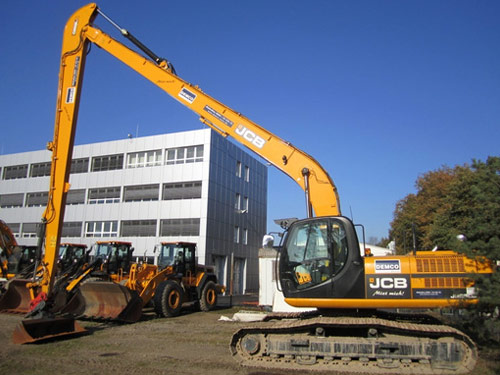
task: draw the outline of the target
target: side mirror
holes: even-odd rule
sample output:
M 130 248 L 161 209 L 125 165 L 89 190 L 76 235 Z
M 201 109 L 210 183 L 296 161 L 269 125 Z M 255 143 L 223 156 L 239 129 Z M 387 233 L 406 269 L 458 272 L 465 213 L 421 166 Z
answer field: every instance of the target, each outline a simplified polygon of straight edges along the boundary
M 264 234 L 262 245 L 263 248 L 268 249 L 272 249 L 274 244 L 274 237 L 271 235 L 267 235 L 269 234 L 265 235 Z

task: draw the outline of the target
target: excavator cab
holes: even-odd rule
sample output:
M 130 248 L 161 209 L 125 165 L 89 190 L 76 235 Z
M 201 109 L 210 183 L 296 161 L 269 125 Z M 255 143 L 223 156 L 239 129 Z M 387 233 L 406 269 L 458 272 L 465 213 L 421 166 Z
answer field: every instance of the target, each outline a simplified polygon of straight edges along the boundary
M 280 273 L 281 285 L 286 298 L 359 298 L 363 296 L 363 290 L 364 270 L 357 237 L 353 223 L 345 217 L 318 217 L 293 222 L 287 230 L 280 252 Z

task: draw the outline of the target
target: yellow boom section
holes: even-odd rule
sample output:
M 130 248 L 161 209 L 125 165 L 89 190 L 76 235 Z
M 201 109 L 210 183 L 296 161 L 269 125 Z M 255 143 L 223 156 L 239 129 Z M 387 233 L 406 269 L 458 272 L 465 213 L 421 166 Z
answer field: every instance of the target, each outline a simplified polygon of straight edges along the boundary
M 80 90 L 87 48 L 87 42 L 80 37 L 81 26 L 89 23 L 96 17 L 95 4 L 82 8 L 73 15 L 66 25 L 64 30 L 59 80 L 53 141 L 48 143 L 47 148 L 52 151 L 51 172 L 48 203 L 42 219 L 46 223 L 45 234 L 45 252 L 42 264 L 44 270 L 42 279 L 32 284 L 32 291 L 37 290 L 48 294 L 52 289 L 56 272 L 56 268 L 67 193 L 69 189 L 69 176 L 80 95 Z
M 199 115 L 201 121 L 225 137 L 230 136 L 253 151 L 292 178 L 306 192 L 309 205 L 308 211 L 312 217 L 312 209 L 316 216 L 340 215 L 339 200 L 335 185 L 325 170 L 310 156 L 206 94 L 200 88 L 185 81 L 172 72 L 166 61 L 153 62 L 122 44 L 91 24 L 98 13 L 97 4 L 91 3 L 78 10 L 69 18 L 64 31 L 54 135 L 54 140 L 47 146 L 52 152 L 52 169 L 48 204 L 44 216 L 46 223 L 44 263 L 47 271 L 39 284 L 42 291 L 49 292 L 52 286 L 63 217 L 66 195 L 69 188 L 69 174 L 85 59 L 88 42 L 94 43 L 165 91 L 172 97 Z
M 178 77 L 164 64 L 157 64 L 132 50 L 115 40 L 105 33 L 89 24 L 83 28 L 82 36 L 103 49 L 162 89 L 175 99 L 199 115 L 201 121 L 215 130 L 225 137 L 230 136 L 271 163 L 290 177 L 300 185 L 302 189 L 306 190 L 306 184 L 303 171 L 309 171 L 309 199 L 316 216 L 340 215 L 339 201 L 335 185 L 327 173 L 314 158 L 285 141 L 203 92 L 200 88 L 189 83 Z

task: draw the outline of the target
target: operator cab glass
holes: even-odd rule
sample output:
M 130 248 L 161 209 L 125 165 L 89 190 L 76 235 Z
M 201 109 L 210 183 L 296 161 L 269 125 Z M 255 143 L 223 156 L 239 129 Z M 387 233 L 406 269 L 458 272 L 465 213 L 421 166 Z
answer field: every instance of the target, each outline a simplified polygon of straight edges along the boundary
M 175 271 L 183 274 L 187 271 L 192 271 L 194 267 L 195 253 L 195 247 L 193 244 L 185 243 L 163 243 L 161 247 L 160 253 L 158 257 L 158 265 L 160 268 L 164 268 L 168 266 L 174 266 Z
M 340 277 L 347 276 L 353 271 L 353 261 L 355 264 L 354 268 L 360 264 L 359 246 L 352 222 L 343 217 L 321 217 L 294 222 L 290 227 L 285 238 L 280 254 L 280 279 L 285 296 L 292 294 L 301 294 L 301 291 L 317 290 L 318 297 L 328 297 L 332 294 L 343 293 L 338 287 L 342 285 L 346 288 L 349 277 Z M 353 277 L 357 278 L 359 271 L 354 269 Z
M 179 246 L 176 244 L 162 244 L 158 260 L 158 265 L 162 268 L 172 265 L 176 262 L 178 262 L 183 259 L 183 255 L 184 247 Z
M 113 273 L 117 273 L 120 269 L 124 270 L 128 270 L 130 266 L 132 259 L 133 248 L 131 248 L 129 243 L 101 243 L 97 245 L 95 253 L 95 259 L 101 258 L 100 259 L 107 264 L 108 272 Z
M 106 260 L 109 255 L 111 254 L 113 247 L 112 245 L 108 244 L 98 244 L 95 254 L 96 259 L 97 258 L 100 258 L 104 260 Z

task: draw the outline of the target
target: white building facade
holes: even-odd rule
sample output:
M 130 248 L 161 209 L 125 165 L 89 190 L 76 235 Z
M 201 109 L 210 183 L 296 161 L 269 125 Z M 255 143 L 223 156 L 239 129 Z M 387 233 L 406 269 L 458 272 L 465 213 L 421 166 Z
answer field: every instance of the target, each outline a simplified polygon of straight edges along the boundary
M 198 130 L 74 146 L 70 179 L 71 188 L 68 194 L 61 241 L 87 244 L 90 248 L 96 241 L 113 240 L 133 242 L 135 257 L 154 256 L 154 247 L 161 242 L 184 241 L 197 243 L 198 262 L 216 267 L 220 282 L 228 286 L 231 280 L 233 295 L 258 290 L 258 249 L 266 228 L 267 202 L 267 168 L 256 159 L 210 129 Z M 47 150 L 0 155 L 0 218 L 8 224 L 21 245 L 35 245 L 37 228 L 46 205 L 50 174 L 51 153 Z

